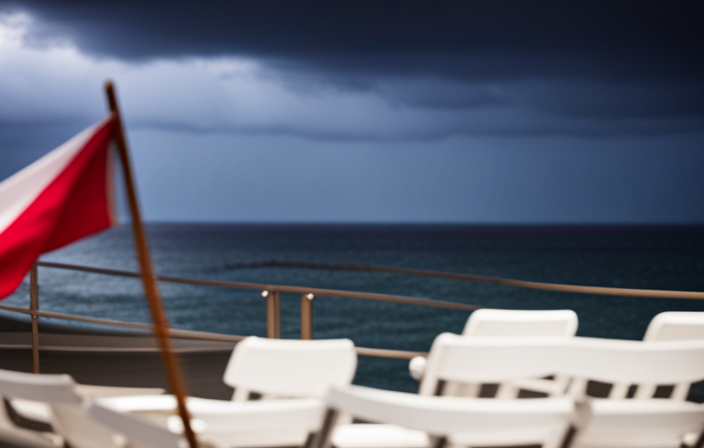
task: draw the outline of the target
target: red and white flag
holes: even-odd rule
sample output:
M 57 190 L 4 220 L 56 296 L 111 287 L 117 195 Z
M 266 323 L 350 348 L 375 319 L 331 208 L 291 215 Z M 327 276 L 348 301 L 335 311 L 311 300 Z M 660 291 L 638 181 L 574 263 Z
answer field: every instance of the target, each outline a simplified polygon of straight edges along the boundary
M 113 114 L 103 121 L 85 130 L 40 159 L 0 183 L 0 299 L 7 297 L 16 289 L 41 254 L 62 247 L 81 238 L 108 228 L 115 224 L 114 199 L 113 158 L 109 149 L 117 124 Z

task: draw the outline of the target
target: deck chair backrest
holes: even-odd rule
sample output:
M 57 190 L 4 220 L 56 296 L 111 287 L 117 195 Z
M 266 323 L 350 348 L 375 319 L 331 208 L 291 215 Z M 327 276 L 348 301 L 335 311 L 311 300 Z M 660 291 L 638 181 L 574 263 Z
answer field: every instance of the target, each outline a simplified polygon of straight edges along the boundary
M 664 312 L 655 316 L 651 321 L 642 340 L 651 342 L 660 341 L 704 340 L 704 312 Z M 686 400 L 691 384 L 684 382 L 675 385 L 669 398 L 682 401 Z M 653 397 L 657 389 L 657 384 L 639 384 L 634 397 L 640 399 Z M 612 389 L 611 398 L 623 398 L 627 393 L 629 384 L 618 384 Z
M 575 335 L 578 327 L 578 316 L 573 310 L 514 310 L 488 309 L 484 308 L 473 312 L 467 321 L 462 334 L 466 336 L 499 337 L 523 336 L 528 337 L 571 337 Z M 447 382 L 443 389 L 443 395 L 460 396 L 477 396 L 480 392 L 481 384 Z M 538 384 L 543 388 L 542 392 L 551 391 L 551 395 L 558 394 L 566 388 L 568 380 L 565 376 L 556 375 L 553 380 L 531 380 L 532 387 Z M 496 391 L 496 396 L 502 398 L 515 398 L 524 384 L 518 383 L 502 383 Z
M 51 446 L 51 441 L 37 432 L 18 427 L 11 420 L 6 404 L 5 399 L 21 398 L 36 401 L 49 402 L 77 402 L 73 390 L 74 383 L 69 375 L 36 375 L 27 373 L 4 370 L 0 370 L 0 440 L 19 446 Z
M 441 395 L 445 383 L 449 381 L 464 383 L 499 383 L 512 380 L 549 376 L 558 373 L 558 365 L 554 356 L 556 348 L 561 346 L 562 338 L 530 338 L 466 337 L 449 333 L 443 333 L 434 340 L 429 354 L 424 377 L 420 384 L 419 395 Z
M 664 312 L 655 316 L 651 321 L 642 340 L 646 341 L 670 341 L 693 340 L 704 340 L 704 312 Z
M 365 421 L 398 425 L 403 427 L 422 431 L 439 438 L 445 438 L 452 446 L 483 446 L 530 445 L 539 444 L 544 447 L 556 447 L 562 441 L 574 408 L 573 400 L 567 397 L 545 399 L 493 400 L 459 397 L 432 397 L 374 389 L 358 386 L 349 386 L 345 388 L 332 388 L 327 397 L 328 406 L 337 412 L 346 412 Z M 325 446 L 324 440 L 320 440 L 318 445 Z
M 0 394 L 6 397 L 13 398 L 18 398 L 46 403 L 61 404 L 80 404 L 81 400 L 74 391 L 75 383 L 69 375 L 53 375 L 49 374 L 37 375 L 28 373 L 0 370 Z
M 87 407 L 87 415 L 95 421 L 111 429 L 117 433 L 123 435 L 129 442 L 129 447 L 170 448 L 186 448 L 188 445 L 187 441 L 181 436 L 173 433 L 165 427 L 150 421 L 143 417 L 123 412 L 116 411 L 95 402 L 91 402 Z
M 10 415 L 8 405 L 5 401 L 4 397 L 0 394 L 0 446 L 7 444 L 11 446 L 39 448 L 55 448 L 55 445 L 50 438 L 47 437 L 42 433 L 16 426 Z
M 704 341 L 650 342 L 576 337 L 568 340 L 560 354 L 561 371 L 575 377 L 581 376 L 590 379 L 607 383 L 645 383 L 672 384 L 685 381 L 690 382 L 704 379 Z
M 609 383 L 640 383 L 673 384 L 681 382 L 692 382 L 704 379 L 704 341 L 650 342 L 586 338 L 468 338 L 446 333 L 437 337 L 433 344 L 428 360 L 428 367 L 419 392 L 423 395 L 434 395 L 441 381 L 496 382 L 549 375 L 558 373 L 568 375 L 573 378 L 573 384 L 579 384 L 581 378 Z M 585 391 L 572 388 L 571 393 L 577 395 Z
M 351 383 L 356 369 L 357 357 L 353 342 L 348 339 L 324 340 L 288 340 L 248 337 L 237 344 L 229 361 L 224 376 L 224 382 L 235 389 L 233 400 L 240 401 L 248 399 L 250 392 L 271 396 L 295 398 L 323 397 L 329 387 L 334 385 L 343 386 Z
M 490 309 L 480 309 L 473 312 L 467 321 L 462 334 L 466 336 L 496 336 L 500 337 L 523 336 L 563 336 L 567 337 L 575 335 L 578 327 L 578 316 L 573 310 L 512 310 Z
M 57 433 L 65 438 L 70 446 L 74 448 L 114 448 L 113 438 L 114 434 L 106 428 L 88 419 L 83 408 L 83 400 L 75 392 L 75 383 L 70 375 L 34 374 L 0 370 L 0 395 L 7 397 L 36 401 L 50 404 L 52 414 L 52 426 Z

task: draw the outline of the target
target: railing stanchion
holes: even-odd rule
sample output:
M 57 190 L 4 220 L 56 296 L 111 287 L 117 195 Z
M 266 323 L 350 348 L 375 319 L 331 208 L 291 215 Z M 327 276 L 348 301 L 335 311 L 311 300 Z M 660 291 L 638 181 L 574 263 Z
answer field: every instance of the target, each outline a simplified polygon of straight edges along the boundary
M 275 312 L 274 316 L 275 326 L 275 338 L 281 338 L 281 325 L 280 321 L 281 316 L 280 307 L 280 294 L 277 290 L 274 294 L 274 302 Z
M 33 367 L 33 371 L 36 375 L 40 372 L 39 357 L 39 341 L 38 320 L 38 316 L 33 313 L 31 316 L 32 338 Z M 37 265 L 35 262 L 30 271 L 30 310 L 34 312 L 38 311 L 39 307 L 38 274 Z
M 266 298 L 267 302 L 267 338 L 280 338 L 280 297 L 279 292 L 273 291 L 274 292 L 267 291 L 263 291 L 262 296 Z
M 314 294 L 303 294 L 301 297 L 301 339 L 308 340 L 313 339 L 313 304 Z

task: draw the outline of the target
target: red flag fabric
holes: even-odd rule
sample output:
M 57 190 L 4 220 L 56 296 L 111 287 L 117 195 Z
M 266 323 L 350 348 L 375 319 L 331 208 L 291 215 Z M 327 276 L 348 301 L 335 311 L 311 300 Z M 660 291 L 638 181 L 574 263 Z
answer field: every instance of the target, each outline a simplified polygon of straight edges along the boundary
M 114 205 L 113 157 L 109 150 L 116 124 L 114 116 L 110 115 L 101 122 L 85 130 L 37 161 L 0 183 L 0 300 L 11 294 L 18 286 L 41 254 L 61 247 L 116 224 Z

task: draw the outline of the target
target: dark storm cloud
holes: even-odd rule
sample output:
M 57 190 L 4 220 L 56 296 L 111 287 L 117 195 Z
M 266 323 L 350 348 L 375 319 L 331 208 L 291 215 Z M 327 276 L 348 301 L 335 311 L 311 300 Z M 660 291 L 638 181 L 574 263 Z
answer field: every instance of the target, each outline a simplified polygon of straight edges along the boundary
M 0 11 L 25 11 L 33 20 L 23 41 L 36 48 L 49 47 L 57 41 L 68 41 L 96 61 L 118 60 L 139 68 L 170 61 L 187 68 L 196 59 L 232 56 L 257 61 L 256 76 L 264 82 L 256 87 L 253 80 L 247 94 L 262 87 L 261 101 L 249 103 L 242 93 L 227 98 L 226 87 L 212 91 L 206 86 L 229 83 L 227 71 L 195 81 L 176 69 L 159 73 L 190 98 L 167 111 L 154 109 L 151 105 L 171 103 L 170 94 L 158 95 L 162 77 L 141 75 L 157 83 L 130 98 L 141 115 L 132 124 L 152 127 L 263 133 L 283 133 L 320 138 L 435 138 L 459 134 L 488 135 L 642 135 L 704 132 L 704 29 L 698 22 L 704 10 L 697 2 L 645 2 L 369 1 L 302 2 L 294 1 L 218 2 L 57 1 L 29 0 L 0 3 Z M 259 104 L 271 104 L 265 120 L 248 120 Z M 226 103 L 244 105 L 237 113 L 216 113 Z M 25 107 L 25 97 L 15 99 L 31 118 L 46 112 Z M 328 122 L 329 111 L 334 111 L 346 124 Z M 171 110 L 189 110 L 189 118 L 176 116 Z M 272 96 L 271 86 L 281 86 L 285 91 Z M 86 107 L 75 113 L 90 115 Z M 17 107 L 7 112 L 17 117 Z
M 701 3 L 667 2 L 409 1 L 253 1 L 209 2 L 0 0 L 0 179 L 11 174 L 106 113 L 99 86 L 108 75 L 117 82 L 149 219 L 167 220 L 483 222 L 702 222 L 702 178 L 699 174 L 704 144 L 704 32 Z
M 67 35 L 86 51 L 129 59 L 234 54 L 275 59 L 338 70 L 430 73 L 482 80 L 540 75 L 582 75 L 586 73 L 614 77 L 699 79 L 704 72 L 703 53 L 704 33 L 700 21 L 702 9 L 696 2 L 548 2 L 486 1 L 479 2 L 373 1 L 300 2 L 288 1 L 226 2 L 120 1 L 30 1 L 13 4 L 19 8 L 27 8 L 46 24 L 42 36 Z
M 32 1 L 9 3 L 11 8 L 28 10 L 42 25 L 33 29 L 31 39 L 38 43 L 58 37 L 68 37 L 84 51 L 96 55 L 138 61 L 167 58 L 233 55 L 255 58 L 287 82 L 299 79 L 300 88 L 316 89 L 321 82 L 347 90 L 372 91 L 400 106 L 427 108 L 472 108 L 516 104 L 539 91 L 536 101 L 543 112 L 580 117 L 615 118 L 704 116 L 704 28 L 700 24 L 703 8 L 696 2 L 547 2 L 485 1 L 481 2 L 369 1 L 303 2 L 286 1 L 226 2 L 56 1 Z M 514 83 L 526 80 L 547 80 L 533 90 L 512 88 L 501 92 L 489 89 L 479 92 L 468 87 L 468 83 Z M 404 79 L 427 78 L 442 81 L 403 89 Z M 569 84 L 551 85 L 555 80 L 567 80 Z

